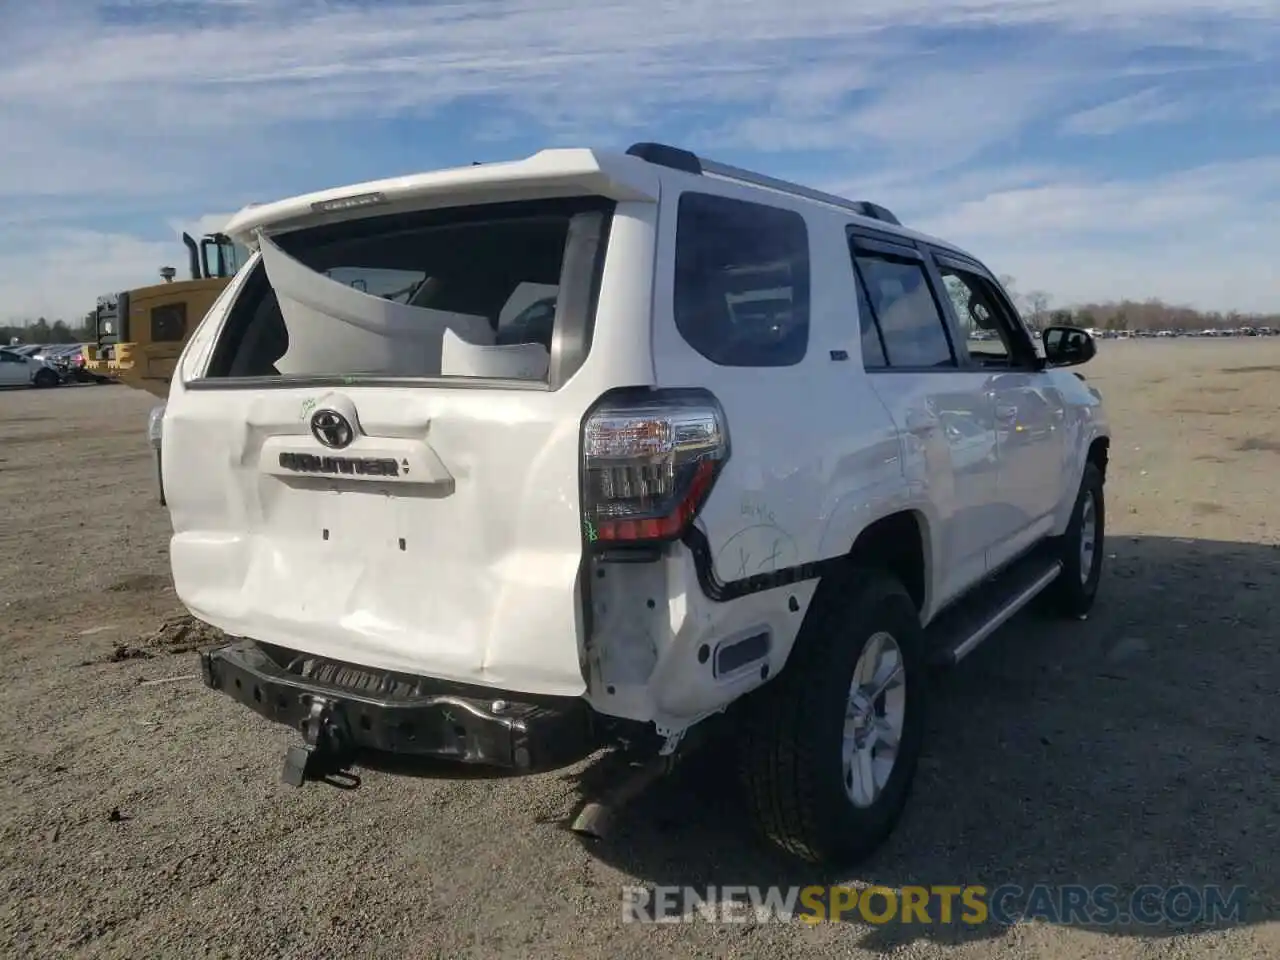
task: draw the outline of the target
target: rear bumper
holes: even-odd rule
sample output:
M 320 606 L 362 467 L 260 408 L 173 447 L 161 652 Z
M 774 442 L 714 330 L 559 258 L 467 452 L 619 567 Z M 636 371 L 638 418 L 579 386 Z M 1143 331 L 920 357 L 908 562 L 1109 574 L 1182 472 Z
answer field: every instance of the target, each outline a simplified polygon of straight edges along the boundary
M 575 759 L 589 751 L 594 742 L 591 712 L 581 698 L 545 698 L 536 703 L 509 699 L 499 692 L 474 690 L 432 679 L 388 673 L 242 640 L 201 654 L 202 677 L 206 686 L 224 693 L 269 720 L 303 730 L 317 703 L 323 706 L 328 720 L 341 730 L 342 740 L 355 750 L 447 759 L 523 771 L 541 769 Z

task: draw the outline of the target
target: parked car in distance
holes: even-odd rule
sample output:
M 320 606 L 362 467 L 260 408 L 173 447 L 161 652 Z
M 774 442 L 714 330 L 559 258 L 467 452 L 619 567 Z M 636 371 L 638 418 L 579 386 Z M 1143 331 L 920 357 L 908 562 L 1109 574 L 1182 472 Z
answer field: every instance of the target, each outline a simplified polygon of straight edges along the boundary
M 35 351 L 20 352 L 20 349 L 0 348 L 0 386 L 31 386 L 46 388 L 59 385 L 63 378 L 55 367 L 40 357 L 29 355 Z
M 35 359 L 41 360 L 56 370 L 64 382 L 70 382 L 73 378 L 74 357 L 82 351 L 82 344 L 56 344 L 43 346 L 29 355 Z

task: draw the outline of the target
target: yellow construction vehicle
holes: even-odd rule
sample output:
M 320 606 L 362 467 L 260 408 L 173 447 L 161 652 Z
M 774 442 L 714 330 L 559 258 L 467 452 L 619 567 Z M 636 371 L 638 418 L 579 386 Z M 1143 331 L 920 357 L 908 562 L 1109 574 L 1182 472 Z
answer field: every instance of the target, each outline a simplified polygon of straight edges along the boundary
M 169 383 L 181 350 L 211 305 L 248 256 L 247 251 L 221 233 L 207 234 L 198 242 L 185 232 L 181 237 L 188 251 L 191 279 L 175 282 L 176 270 L 168 266 L 160 268 L 162 283 L 100 297 L 95 312 L 95 343 L 85 348 L 83 369 L 91 376 L 110 378 L 161 397 L 167 396 Z

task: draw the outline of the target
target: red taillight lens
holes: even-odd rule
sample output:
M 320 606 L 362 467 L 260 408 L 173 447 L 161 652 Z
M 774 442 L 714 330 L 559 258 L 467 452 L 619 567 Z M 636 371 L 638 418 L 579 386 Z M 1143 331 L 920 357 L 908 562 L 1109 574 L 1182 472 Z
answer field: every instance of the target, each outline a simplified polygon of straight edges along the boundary
M 710 395 L 700 392 L 670 393 L 637 402 L 606 403 L 592 412 L 584 422 L 582 448 L 584 529 L 590 542 L 615 543 L 674 540 L 680 537 L 697 515 L 729 455 L 727 427 L 720 407 Z

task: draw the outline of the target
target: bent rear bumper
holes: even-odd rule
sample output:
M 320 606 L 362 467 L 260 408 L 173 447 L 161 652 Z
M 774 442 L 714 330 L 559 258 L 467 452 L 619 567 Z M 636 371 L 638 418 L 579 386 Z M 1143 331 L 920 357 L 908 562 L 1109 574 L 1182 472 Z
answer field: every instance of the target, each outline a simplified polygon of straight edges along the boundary
M 324 707 L 327 721 L 339 728 L 343 742 L 352 749 L 447 759 L 524 771 L 544 768 L 580 757 L 594 745 L 590 709 L 581 698 L 541 698 L 537 703 L 507 699 L 500 692 L 474 689 L 426 678 L 386 672 L 294 652 L 244 639 L 201 654 L 202 677 L 207 687 L 223 692 L 267 719 L 303 730 L 317 703 Z

